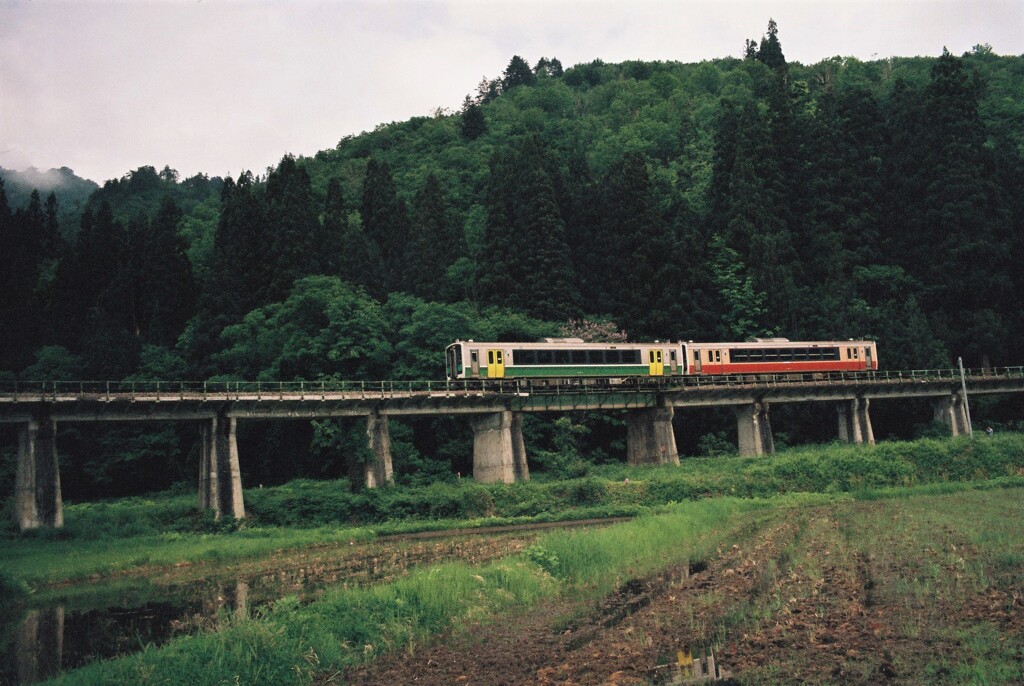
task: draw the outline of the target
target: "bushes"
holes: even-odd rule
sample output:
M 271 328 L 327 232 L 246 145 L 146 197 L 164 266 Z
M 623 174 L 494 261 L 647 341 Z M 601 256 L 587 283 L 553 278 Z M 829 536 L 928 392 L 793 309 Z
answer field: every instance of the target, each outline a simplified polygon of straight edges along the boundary
M 557 481 L 541 480 L 510 484 L 479 484 L 467 478 L 415 487 L 394 485 L 352 493 L 345 481 L 296 480 L 278 487 L 247 489 L 244 496 L 250 525 L 312 528 L 322 526 L 366 526 L 406 520 L 464 520 L 491 517 L 569 519 L 582 508 L 589 508 L 585 516 L 638 511 L 643 508 L 718 496 L 763 497 L 796 492 L 849 492 L 932 483 L 992 479 L 1024 474 L 1024 435 L 1005 433 L 993 436 L 859 446 L 838 444 L 787 451 L 759 458 L 720 457 L 684 459 L 679 466 L 631 467 L 622 464 L 591 466 L 589 477 Z M 226 528 L 198 511 L 194 495 L 185 494 L 68 505 L 65 512 L 66 528 L 25 534 L 48 539 L 101 539 L 175 532 L 221 533 Z

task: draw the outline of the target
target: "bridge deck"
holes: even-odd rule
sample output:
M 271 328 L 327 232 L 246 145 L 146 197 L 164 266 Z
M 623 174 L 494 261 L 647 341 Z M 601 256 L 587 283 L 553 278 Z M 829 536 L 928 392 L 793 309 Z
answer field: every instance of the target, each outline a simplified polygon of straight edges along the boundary
M 733 406 L 754 402 L 778 403 L 926 397 L 939 397 L 960 391 L 960 370 L 916 370 L 798 375 L 689 377 L 672 383 L 662 380 L 616 385 L 573 382 L 564 384 L 540 385 L 522 380 L 468 381 L 296 382 L 201 382 L 179 381 L 126 382 L 0 382 L 0 422 L 21 422 L 43 410 L 60 421 L 161 420 L 203 419 L 220 414 L 241 418 L 277 419 L 367 415 L 376 412 L 398 415 L 486 413 L 507 410 L 527 412 L 632 409 L 669 405 L 677 407 Z M 964 377 L 969 395 L 1024 392 L 1024 367 L 966 371 Z

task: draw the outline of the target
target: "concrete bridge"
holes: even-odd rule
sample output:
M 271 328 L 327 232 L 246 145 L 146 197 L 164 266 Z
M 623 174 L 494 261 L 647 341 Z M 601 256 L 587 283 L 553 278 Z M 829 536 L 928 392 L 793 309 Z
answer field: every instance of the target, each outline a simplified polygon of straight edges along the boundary
M 510 482 L 529 479 L 521 422 L 523 412 L 625 411 L 627 419 L 627 459 L 630 464 L 679 464 L 672 420 L 676 408 L 727 406 L 735 410 L 740 455 L 755 456 L 775 452 L 768 407 L 773 403 L 830 402 L 836 409 L 838 439 L 853 443 L 874 443 L 869 410 L 872 399 L 931 398 L 935 419 L 944 422 L 953 436 L 970 432 L 967 395 L 1024 393 L 1024 367 L 979 370 L 888 371 L 797 375 L 691 377 L 675 383 L 656 381 L 634 385 L 531 385 L 522 380 L 493 381 L 482 387 L 479 381 L 291 382 L 91 382 L 0 383 L 0 422 L 19 424 L 19 456 L 16 480 L 16 515 L 20 529 L 63 526 L 63 515 L 55 436 L 57 422 L 116 421 L 190 421 L 199 423 L 201 443 L 199 506 L 217 516 L 245 517 L 236 436 L 237 421 L 343 417 L 366 417 L 367 443 L 375 459 L 364 468 L 365 484 L 371 488 L 393 480 L 388 417 L 418 415 L 466 415 L 473 430 L 473 477 L 480 482 Z

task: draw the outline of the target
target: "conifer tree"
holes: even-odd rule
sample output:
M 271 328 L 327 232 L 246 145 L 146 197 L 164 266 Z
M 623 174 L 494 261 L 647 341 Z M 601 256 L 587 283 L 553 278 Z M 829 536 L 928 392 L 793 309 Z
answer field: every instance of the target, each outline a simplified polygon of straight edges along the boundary
M 519 86 L 526 85 L 533 85 L 536 81 L 536 76 L 525 59 L 515 54 L 511 59 L 509 64 L 506 68 L 501 83 L 501 87 L 502 93 L 506 93 Z
M 562 320 L 577 316 L 580 311 L 580 299 L 566 241 L 564 223 L 561 217 L 542 144 L 535 136 L 529 136 L 515 151 L 500 154 L 492 161 L 484 255 L 487 257 L 477 285 L 486 302 L 515 307 L 541 319 Z
M 210 362 L 211 355 L 220 346 L 219 338 L 225 326 L 240 321 L 245 314 L 268 302 L 268 286 L 273 277 L 273 265 L 269 253 L 272 238 L 267 224 L 265 203 L 251 172 L 243 172 L 237 182 L 227 177 L 221 191 L 221 211 L 214 239 L 210 278 L 202 287 L 197 305 L 197 316 L 189 327 L 186 343 L 187 358 L 193 375 L 205 377 L 218 371 Z
M 344 199 L 340 181 L 333 177 L 328 183 L 325 201 L 323 222 L 325 243 L 324 252 L 328 259 L 327 272 L 339 276 L 344 281 L 366 287 L 375 279 L 379 279 L 379 275 L 383 268 L 378 250 L 375 244 L 368 240 L 359 221 L 350 221 Z
M 516 200 L 514 193 L 514 154 L 510 149 L 496 151 L 489 163 L 490 176 L 486 198 L 487 214 L 481 258 L 477 263 L 476 289 L 484 303 L 514 307 L 521 306 L 520 252 L 525 246 L 518 238 L 514 207 Z
M 604 282 L 594 291 L 602 304 L 607 304 L 615 321 L 633 336 L 666 336 L 673 285 L 679 282 L 673 264 L 677 246 L 669 227 L 661 216 L 656 204 L 645 159 L 639 153 L 627 153 L 606 175 L 602 183 L 601 218 L 595 243 L 600 256 L 598 266 Z
M 793 327 L 792 314 L 794 287 L 792 271 L 793 247 L 785 209 L 786 181 L 783 177 L 767 123 L 761 116 L 754 102 L 747 102 L 736 121 L 735 155 L 728 178 L 729 185 L 723 196 L 725 206 L 722 218 L 723 236 L 727 244 L 737 250 L 753 277 L 755 290 L 764 291 L 770 319 L 784 327 Z
M 936 286 L 934 303 L 951 321 L 939 325 L 948 329 L 950 346 L 978 364 L 987 364 L 992 358 L 1004 359 L 1009 327 L 1001 311 L 1014 318 L 1019 315 L 1019 305 L 1013 303 L 1007 247 L 1011 243 L 1009 213 L 996 183 L 994 159 L 986 146 L 986 132 L 978 110 L 982 86 L 964 67 L 963 60 L 945 51 L 932 67 L 930 82 L 925 92 L 925 104 L 930 125 L 928 155 L 923 161 L 927 178 L 923 207 L 925 224 L 933 233 L 931 242 L 934 252 L 928 281 Z
M 368 238 L 375 244 L 383 266 L 382 273 L 371 276 L 371 281 L 368 285 L 372 294 L 382 296 L 390 292 L 404 290 L 405 253 L 409 234 L 409 222 L 406 207 L 399 198 L 388 164 L 371 158 L 367 165 L 360 211 L 363 230 Z
M 759 47 L 756 54 L 756 59 L 773 69 L 784 69 L 786 66 L 786 61 L 781 48 L 781 44 L 778 38 L 778 30 L 777 25 L 773 18 L 768 21 L 768 31 L 767 35 L 762 37 Z
M 482 105 L 472 101 L 467 94 L 463 104 L 459 121 L 459 130 L 460 134 L 465 140 L 470 141 L 475 140 L 487 132 L 487 124 Z
M 172 347 L 188 321 L 194 314 L 196 290 L 190 263 L 186 254 L 186 246 L 178 232 L 183 213 L 170 196 L 165 196 L 156 214 L 151 221 L 146 248 L 143 287 L 144 302 L 141 319 L 144 341 Z
M 447 197 L 436 175 L 431 172 L 413 200 L 411 235 L 409 240 L 406 271 L 407 277 L 407 291 L 428 300 L 438 300 L 446 270 L 458 256 L 465 254 L 465 243 L 460 226 L 450 208 Z
M 266 186 L 266 201 L 267 221 L 272 241 L 270 255 L 273 268 L 267 296 L 272 300 L 281 300 L 286 296 L 295 280 L 303 276 L 322 272 L 321 265 L 320 225 L 312 202 L 311 182 L 305 170 L 297 165 L 295 158 L 288 154 L 282 159 L 277 168 L 268 175 Z

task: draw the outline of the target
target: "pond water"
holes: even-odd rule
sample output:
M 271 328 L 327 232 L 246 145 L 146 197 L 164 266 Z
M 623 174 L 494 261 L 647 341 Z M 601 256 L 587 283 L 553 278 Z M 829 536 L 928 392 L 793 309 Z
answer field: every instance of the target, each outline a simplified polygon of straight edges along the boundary
M 270 603 L 282 596 L 295 592 L 291 584 L 282 583 L 273 588 L 268 584 L 241 579 L 231 583 L 202 582 L 185 587 L 150 588 L 149 592 L 134 590 L 121 599 L 107 597 L 96 599 L 95 605 L 79 598 L 67 603 L 58 601 L 41 607 L 30 606 L 11 625 L 0 628 L 0 684 L 29 684 L 55 677 L 63 671 L 83 666 L 93 661 L 133 653 L 149 645 L 160 645 L 175 637 L 217 628 L 226 617 L 233 615 L 246 616 L 256 608 Z M 299 593 L 300 597 L 309 597 L 308 591 Z
M 450 558 L 476 563 L 519 552 L 533 539 L 528 535 L 489 536 L 427 541 L 380 543 L 323 551 L 299 565 L 244 575 L 224 576 L 177 585 L 158 585 L 143 581 L 111 591 L 98 588 L 89 594 L 76 593 L 44 603 L 31 603 L 18 617 L 0 620 L 0 684 L 33 684 L 97 660 L 130 654 L 150 645 L 160 645 L 177 637 L 216 629 L 229 617 L 247 616 L 285 596 L 297 596 L 302 602 L 314 599 L 326 589 L 385 581 L 403 573 L 411 567 Z

